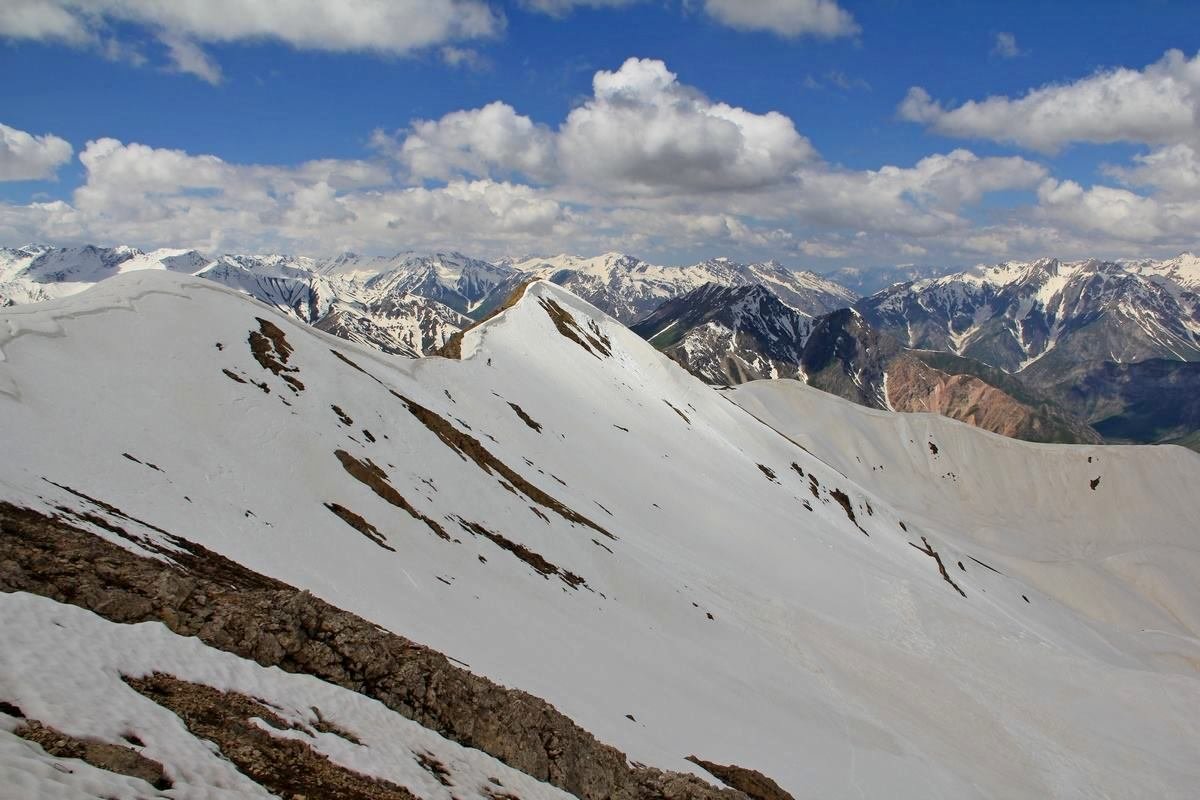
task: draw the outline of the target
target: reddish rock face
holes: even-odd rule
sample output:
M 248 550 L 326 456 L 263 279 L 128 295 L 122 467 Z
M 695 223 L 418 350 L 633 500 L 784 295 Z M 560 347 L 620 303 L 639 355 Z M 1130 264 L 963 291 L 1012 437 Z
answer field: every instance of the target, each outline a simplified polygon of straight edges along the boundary
M 897 411 L 938 413 L 995 433 L 1016 438 L 1035 438 L 1042 424 L 1036 411 L 999 389 L 973 376 L 949 374 L 928 366 L 915 359 L 898 358 L 889 367 L 886 389 L 888 402 Z

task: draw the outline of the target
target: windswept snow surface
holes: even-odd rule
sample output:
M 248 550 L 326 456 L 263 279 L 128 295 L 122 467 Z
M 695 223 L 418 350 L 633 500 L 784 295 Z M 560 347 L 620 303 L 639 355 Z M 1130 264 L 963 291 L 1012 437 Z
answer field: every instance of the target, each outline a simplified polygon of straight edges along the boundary
M 633 760 L 668 769 L 695 770 L 686 755 L 762 770 L 798 797 L 1191 797 L 1200 781 L 1200 625 L 1199 456 L 1181 449 L 1029 446 L 936 418 L 871 412 L 800 386 L 802 401 L 751 386 L 728 394 L 700 383 L 625 328 L 559 287 L 535 282 L 516 305 L 464 335 L 462 360 L 393 358 L 320 333 L 211 282 L 162 271 L 122 274 L 74 298 L 0 311 L 0 499 L 49 512 L 55 505 L 106 514 L 61 486 L 90 496 L 441 651 L 500 683 L 539 695 Z M 345 471 L 339 451 L 375 466 L 425 521 L 389 503 Z M 558 571 L 543 575 L 512 551 L 459 525 L 457 519 L 480 525 L 542 557 Z M 338 503 L 376 525 L 390 552 L 326 509 Z M 249 347 L 268 332 L 270 372 Z M 965 598 L 941 575 L 933 550 Z M 122 518 L 136 535 L 158 535 Z

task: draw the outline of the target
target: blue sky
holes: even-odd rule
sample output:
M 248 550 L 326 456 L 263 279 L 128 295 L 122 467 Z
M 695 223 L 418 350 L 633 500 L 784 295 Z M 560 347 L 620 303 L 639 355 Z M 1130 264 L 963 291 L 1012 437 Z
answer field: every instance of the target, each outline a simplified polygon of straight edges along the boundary
M 180 1 L 181 12 L 166 15 L 142 0 L 11 0 L 0 15 L 0 147 L 0 243 L 91 241 L 152 246 L 315 252 L 456 248 L 481 255 L 628 250 L 667 262 L 722 253 L 816 267 L 922 262 L 955 264 L 1040 255 L 1164 255 L 1191 248 L 1200 225 L 1200 59 L 1200 3 L 1164 1 L 1068 3 L 877 0 L 626 0 L 403 0 L 329 4 L 296 0 L 291 14 L 242 20 L 237 12 L 256 3 Z M 597 74 L 613 75 L 608 96 L 597 90 Z M 497 101 L 504 107 L 486 119 L 472 114 Z M 963 103 L 1001 98 L 986 110 Z

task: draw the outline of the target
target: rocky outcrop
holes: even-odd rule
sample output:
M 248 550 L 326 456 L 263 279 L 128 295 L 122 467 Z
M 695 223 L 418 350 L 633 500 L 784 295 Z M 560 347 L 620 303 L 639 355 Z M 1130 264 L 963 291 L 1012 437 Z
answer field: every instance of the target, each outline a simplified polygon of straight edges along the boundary
M 160 791 L 172 788 L 172 781 L 165 776 L 162 764 L 142 755 L 132 747 L 74 737 L 34 720 L 25 720 L 14 731 L 16 735 L 39 746 L 49 754 L 57 758 L 80 760 L 96 768 L 142 780 Z
M 143 557 L 54 517 L 0 502 L 0 592 L 25 591 L 82 607 L 118 624 L 159 620 L 179 635 L 196 636 L 206 644 L 264 665 L 309 675 L 374 698 L 391 709 L 460 744 L 486 752 L 518 770 L 586 800 L 634 800 L 656 798 L 675 800 L 736 800 L 746 795 L 712 786 L 694 776 L 629 765 L 623 752 L 600 742 L 539 697 L 501 686 L 454 665 L 444 656 L 279 581 L 258 574 L 204 548 L 168 534 L 172 550 L 140 539 L 124 531 L 113 531 L 161 553 L 168 561 Z
M 686 759 L 700 766 L 729 786 L 741 791 L 754 800 L 794 800 L 793 796 L 781 788 L 775 781 L 758 771 L 734 765 L 722 765 L 700 759 L 693 755 Z
M 278 731 L 294 728 L 259 701 L 240 693 L 220 690 L 159 673 L 140 678 L 125 678 L 126 683 L 137 692 L 177 715 L 192 734 L 215 744 L 223 756 L 232 762 L 238 770 L 277 796 L 294 800 L 311 797 L 326 800 L 419 800 L 410 791 L 391 782 L 367 776 L 337 764 L 302 741 L 274 736 L 255 722 L 260 722 Z

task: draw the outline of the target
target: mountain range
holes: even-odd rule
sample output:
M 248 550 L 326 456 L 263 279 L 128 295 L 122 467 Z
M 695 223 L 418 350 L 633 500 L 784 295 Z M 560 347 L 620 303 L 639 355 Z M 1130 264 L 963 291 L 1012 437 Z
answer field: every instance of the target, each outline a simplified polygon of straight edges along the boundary
M 785 269 L 776 263 L 742 264 L 722 257 L 683 267 L 663 267 L 617 252 L 595 257 L 507 258 L 494 263 L 455 253 L 374 257 L 345 254 L 326 259 L 279 255 L 223 255 L 213 259 L 193 251 L 87 247 L 60 249 L 36 245 L 0 251 L 0 304 L 24 303 L 64 296 L 117 273 L 152 268 L 197 275 L 239 290 L 325 332 L 395 355 L 416 357 L 437 352 L 450 338 L 494 310 L 516 288 L 537 277 L 561 285 L 637 331 L 689 370 L 711 383 L 731 385 L 758 379 L 791 377 L 876 409 L 935 411 L 1007 435 L 1038 441 L 1190 442 L 1200 427 L 1200 410 L 1192 400 L 1200 386 L 1200 259 L 1186 254 L 1167 261 L 1011 262 L 944 275 L 903 280 L 864 298 L 824 276 Z M 930 267 L 897 268 L 880 273 L 892 277 L 929 274 Z M 862 272 L 847 268 L 844 275 L 863 286 Z M 856 318 L 839 310 L 853 306 Z
M 1200 390 L 1195 363 L 1200 360 L 1200 258 L 1187 254 L 1166 261 L 1064 262 L 1052 259 L 1007 263 L 896 285 L 856 302 L 855 306 L 874 327 L 915 348 L 932 349 L 966 357 L 1006 371 L 1031 389 L 1042 393 L 1113 441 L 1150 442 L 1178 440 L 1197 430 L 1197 408 L 1189 399 Z
M 726 390 L 703 383 L 603 311 L 547 280 L 530 280 L 455 340 L 454 357 L 400 358 L 322 333 L 297 315 L 181 269 L 125 271 L 69 297 L 0 309 L 0 685 L 0 777 L 20 797 L 268 797 L 684 800 L 825 797 L 962 798 L 1080 796 L 1189 798 L 1200 778 L 1193 698 L 1200 696 L 1200 546 L 1195 539 L 1200 456 L 1183 448 L 1026 444 L 932 414 L 896 414 L 851 403 L 793 380 L 755 381 Z M 840 333 L 811 332 L 836 350 Z M 861 317 L 841 312 L 846 331 Z

